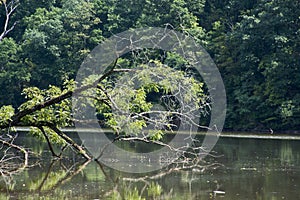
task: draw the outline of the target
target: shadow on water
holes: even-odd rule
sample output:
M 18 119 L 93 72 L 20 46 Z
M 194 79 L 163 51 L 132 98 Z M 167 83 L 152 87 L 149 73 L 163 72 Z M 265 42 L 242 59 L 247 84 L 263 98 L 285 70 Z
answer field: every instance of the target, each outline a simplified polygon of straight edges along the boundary
M 220 157 L 206 159 L 223 164 L 219 168 L 211 167 L 204 171 L 192 170 L 173 170 L 169 168 L 146 174 L 134 174 L 124 173 L 104 166 L 94 161 L 85 162 L 71 152 L 66 152 L 65 158 L 61 160 L 52 160 L 48 148 L 25 135 L 18 138 L 35 152 L 41 155 L 41 160 L 32 162 L 33 166 L 19 172 L 8 178 L 3 176 L 0 177 L 0 199 L 134 199 L 221 199 L 235 200 L 240 199 L 298 199 L 300 195 L 299 187 L 300 179 L 300 141 L 232 138 L 221 138 L 214 149 Z M 129 148 L 142 148 L 140 143 Z M 224 191 L 225 194 L 219 193 Z

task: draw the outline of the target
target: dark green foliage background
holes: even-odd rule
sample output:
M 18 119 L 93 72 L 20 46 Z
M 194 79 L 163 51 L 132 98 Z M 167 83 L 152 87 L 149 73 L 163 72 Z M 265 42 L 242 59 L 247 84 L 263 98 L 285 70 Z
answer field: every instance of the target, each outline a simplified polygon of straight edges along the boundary
M 151 0 L 57 0 L 45 1 L 21 0 L 20 5 L 12 17 L 11 22 L 18 21 L 17 25 L 13 31 L 0 42 L 0 105 L 12 105 L 16 108 L 26 100 L 21 95 L 23 89 L 30 86 L 36 86 L 42 89 L 52 85 L 61 86 L 66 79 L 75 78 L 76 72 L 84 58 L 97 44 L 113 34 L 121 32 L 130 28 L 151 26 L 158 27 L 163 27 L 167 24 L 173 26 L 175 30 L 187 32 L 208 51 L 218 66 L 225 84 L 228 101 L 228 109 L 225 127 L 228 130 L 267 130 L 271 128 L 275 130 L 300 130 L 300 2 L 293 0 Z M 0 27 L 3 27 L 5 16 L 4 7 L 0 4 Z

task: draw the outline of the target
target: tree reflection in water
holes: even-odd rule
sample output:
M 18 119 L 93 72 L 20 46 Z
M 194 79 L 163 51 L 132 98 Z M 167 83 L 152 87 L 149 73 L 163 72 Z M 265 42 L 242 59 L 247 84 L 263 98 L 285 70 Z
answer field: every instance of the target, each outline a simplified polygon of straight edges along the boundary
M 42 161 L 38 164 L 27 168 L 22 168 L 16 173 L 11 174 L 10 181 L 4 181 L 6 177 L 1 176 L 0 187 L 0 199 L 75 199 L 155 199 L 170 199 L 175 196 L 174 192 L 178 186 L 170 185 L 166 187 L 164 182 L 166 177 L 171 178 L 171 183 L 173 176 L 180 176 L 181 181 L 191 185 L 195 178 L 195 174 L 199 174 L 208 169 L 212 169 L 218 167 L 218 165 L 208 165 L 200 171 L 196 170 L 187 172 L 184 168 L 177 165 L 173 165 L 159 171 L 146 174 L 127 174 L 104 166 L 99 162 L 90 160 L 83 162 L 82 160 L 76 161 L 72 159 L 55 159 L 50 162 Z M 192 195 L 192 190 L 190 196 L 193 200 L 196 194 Z M 205 193 L 213 190 L 206 190 Z
M 65 152 L 68 157 L 52 161 L 51 152 L 44 149 L 37 165 L 35 159 L 30 160 L 27 168 L 20 168 L 9 176 L 0 176 L 0 199 L 144 199 L 189 199 L 206 200 L 214 197 L 214 190 L 218 197 L 217 191 L 225 191 L 226 193 L 223 199 L 235 200 L 244 199 L 286 199 L 298 199 L 300 176 L 299 170 L 300 162 L 300 148 L 299 141 L 244 139 L 222 138 L 217 145 L 215 151 L 224 156 L 220 158 L 206 157 L 206 163 L 201 163 L 205 168 L 182 169 L 180 165 L 171 165 L 158 171 L 142 174 L 133 174 L 117 171 L 94 161 L 86 162 L 79 156 Z M 212 165 L 217 161 L 226 166 Z M 20 158 L 23 158 L 23 154 L 19 154 Z

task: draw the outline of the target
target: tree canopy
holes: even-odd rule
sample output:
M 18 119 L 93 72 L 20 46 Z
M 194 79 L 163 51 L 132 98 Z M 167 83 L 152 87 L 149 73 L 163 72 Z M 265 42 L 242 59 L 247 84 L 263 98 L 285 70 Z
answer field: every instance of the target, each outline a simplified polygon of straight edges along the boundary
M 72 91 L 72 82 L 83 60 L 91 51 L 97 45 L 107 37 L 131 28 L 144 27 L 164 27 L 168 25 L 174 29 L 190 35 L 209 52 L 219 68 L 225 83 L 228 100 L 228 112 L 225 125 L 226 130 L 261 130 L 265 131 L 271 129 L 279 131 L 288 130 L 298 130 L 300 121 L 299 68 L 300 43 L 299 38 L 299 2 L 288 0 L 262 0 L 242 1 L 230 0 L 220 1 L 210 0 L 185 1 L 181 0 L 171 1 L 154 1 L 150 0 L 128 1 L 95 0 L 91 1 L 80 0 L 70 1 L 41 1 L 37 2 L 29 0 L 0 1 L 0 32 L 3 33 L 0 39 L 0 89 L 1 121 L 4 125 L 14 114 L 43 103 L 47 99 L 51 99 Z M 27 116 L 22 120 L 33 121 L 37 116 L 60 126 L 68 126 L 70 121 L 68 114 L 68 97 L 52 106 L 43 108 Z M 159 56 L 160 65 L 184 70 L 187 64 L 181 59 L 172 54 L 163 55 L 162 52 L 156 52 L 154 56 Z M 107 114 L 109 108 L 102 104 L 98 109 L 100 118 L 106 118 L 106 123 L 114 123 Z M 123 58 L 118 61 L 118 65 L 128 66 L 133 65 L 129 58 Z M 141 107 L 147 110 L 142 102 L 147 96 L 144 91 L 139 91 L 141 96 L 137 96 Z M 163 88 L 151 85 L 151 91 L 155 90 L 162 92 Z

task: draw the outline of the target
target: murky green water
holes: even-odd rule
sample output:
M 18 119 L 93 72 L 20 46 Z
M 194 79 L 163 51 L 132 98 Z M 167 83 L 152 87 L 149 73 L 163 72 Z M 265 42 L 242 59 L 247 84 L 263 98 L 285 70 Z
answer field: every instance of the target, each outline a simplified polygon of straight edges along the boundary
M 41 145 L 33 139 L 27 136 L 20 136 L 18 140 L 26 141 L 26 146 L 34 152 L 42 155 L 42 160 L 31 160 L 32 167 L 15 173 L 11 176 L 0 176 L 0 199 L 119 199 L 137 199 L 141 198 L 150 199 L 197 199 L 201 200 L 208 199 L 244 200 L 249 199 L 273 200 L 286 199 L 295 200 L 300 198 L 300 141 L 233 138 L 220 138 L 214 149 L 220 157 L 211 160 L 222 165 L 216 169 L 212 167 L 203 172 L 195 171 L 177 171 L 158 176 L 161 172 L 156 172 L 149 174 L 133 174 L 123 173 L 98 164 L 94 161 L 86 163 L 70 152 L 67 159 L 52 161 L 46 144 Z M 224 191 L 226 194 L 214 194 L 214 191 Z

